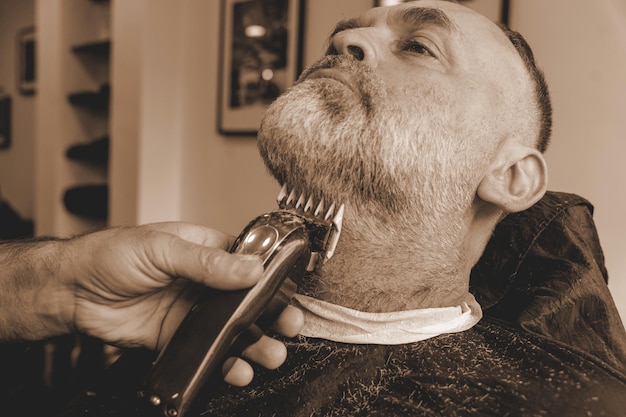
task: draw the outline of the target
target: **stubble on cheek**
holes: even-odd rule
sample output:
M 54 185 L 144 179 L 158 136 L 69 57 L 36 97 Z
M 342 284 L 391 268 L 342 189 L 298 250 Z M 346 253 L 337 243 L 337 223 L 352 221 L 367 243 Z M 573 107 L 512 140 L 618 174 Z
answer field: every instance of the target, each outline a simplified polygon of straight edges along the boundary
M 378 80 L 362 65 L 348 60 L 333 57 L 322 62 L 321 68 L 335 68 L 343 73 L 341 79 L 320 76 L 308 79 L 304 77 L 291 89 L 272 104 L 263 123 L 259 136 L 259 148 L 268 168 L 278 181 L 303 189 L 316 197 L 335 199 L 355 199 L 362 202 L 379 199 L 386 202 L 391 202 L 387 189 L 377 189 L 386 173 L 381 170 L 386 164 L 380 159 L 384 153 L 379 147 L 383 144 L 381 121 L 387 116 L 381 113 L 384 106 L 384 91 Z

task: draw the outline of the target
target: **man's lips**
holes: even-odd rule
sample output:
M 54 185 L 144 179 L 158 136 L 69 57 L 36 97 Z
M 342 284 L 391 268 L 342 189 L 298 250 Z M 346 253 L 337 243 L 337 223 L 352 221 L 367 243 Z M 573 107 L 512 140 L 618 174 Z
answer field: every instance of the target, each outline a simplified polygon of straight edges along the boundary
M 340 70 L 333 68 L 320 68 L 307 75 L 303 81 L 313 79 L 331 79 L 343 84 L 348 87 L 355 92 L 359 93 L 359 89 L 352 79 L 350 77 L 346 76 L 345 73 Z

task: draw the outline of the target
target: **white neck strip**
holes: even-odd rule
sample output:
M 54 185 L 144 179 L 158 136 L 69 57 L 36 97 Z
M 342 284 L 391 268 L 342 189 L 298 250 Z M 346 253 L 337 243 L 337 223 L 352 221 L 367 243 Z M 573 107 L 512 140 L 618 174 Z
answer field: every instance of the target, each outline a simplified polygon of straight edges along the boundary
M 305 314 L 305 323 L 300 333 L 304 336 L 324 339 L 339 342 L 358 344 L 369 344 L 392 345 L 413 343 L 447 333 L 461 332 L 471 328 L 482 318 L 482 310 L 472 294 L 468 293 L 458 306 L 420 309 L 381 313 L 362 312 L 326 302 L 306 296 L 298 294 L 294 297 L 295 303 Z

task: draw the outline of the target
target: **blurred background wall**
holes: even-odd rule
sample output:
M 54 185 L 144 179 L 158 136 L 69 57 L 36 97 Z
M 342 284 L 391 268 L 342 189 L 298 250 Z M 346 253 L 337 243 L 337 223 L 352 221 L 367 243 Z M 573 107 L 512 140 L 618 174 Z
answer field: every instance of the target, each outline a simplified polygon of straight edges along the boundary
M 590 3 L 580 0 L 511 0 L 511 26 L 523 34 L 533 48 L 536 58 L 544 70 L 553 97 L 554 119 L 553 142 L 546 154 L 550 176 L 549 185 L 551 189 L 576 193 L 589 199 L 595 206 L 594 216 L 605 255 L 609 276 L 609 287 L 615 299 L 622 318 L 626 318 L 626 220 L 625 212 L 626 202 L 626 164 L 622 161 L 626 151 L 626 3 L 622 0 L 598 0 Z
M 17 54 L 16 47 L 19 31 L 34 26 L 34 0 L 0 0 L 0 99 L 10 97 L 12 118 L 11 123 L 11 147 L 5 150 L 0 150 L 0 193 L 23 217 L 33 218 L 34 194 L 33 188 L 34 178 L 34 97 L 20 94 L 17 79 L 16 66 Z
M 236 235 L 252 216 L 273 208 L 278 187 L 268 175 L 258 157 L 254 138 L 223 136 L 217 130 L 217 98 L 219 81 L 220 1 L 188 0 L 173 2 L 169 0 L 98 1 L 88 0 L 0 0 L 0 96 L 8 94 L 13 98 L 13 146 L 0 152 L 0 186 L 3 195 L 26 218 L 34 218 L 37 234 L 69 234 L 100 226 L 101 222 L 83 221 L 66 212 L 61 199 L 67 188 L 79 183 L 104 183 L 109 187 L 107 225 L 135 224 L 163 220 L 182 220 L 205 224 Z M 554 105 L 554 138 L 547 155 L 550 171 L 550 189 L 577 193 L 591 200 L 610 275 L 609 284 L 622 316 L 626 318 L 626 220 L 623 213 L 626 202 L 626 166 L 622 161 L 626 123 L 626 6 L 623 0 L 598 0 L 592 3 L 581 0 L 511 0 L 510 24 L 529 40 L 551 86 Z M 324 41 L 338 19 L 354 16 L 374 4 L 372 0 L 309 0 L 305 2 L 303 62 L 308 65 L 324 52 Z M 37 94 L 29 97 L 19 95 L 15 80 L 15 37 L 18 30 L 33 23 L 37 25 Z M 85 167 L 67 160 L 65 152 L 73 142 L 87 142 L 105 133 L 111 136 L 110 157 L 106 170 Z M 109 112 L 103 115 L 78 114 L 67 103 L 67 93 L 78 88 L 96 90 L 109 82 L 113 92 Z M 82 42 L 88 37 L 111 39 L 108 71 L 94 73 L 93 63 L 70 52 L 72 42 Z

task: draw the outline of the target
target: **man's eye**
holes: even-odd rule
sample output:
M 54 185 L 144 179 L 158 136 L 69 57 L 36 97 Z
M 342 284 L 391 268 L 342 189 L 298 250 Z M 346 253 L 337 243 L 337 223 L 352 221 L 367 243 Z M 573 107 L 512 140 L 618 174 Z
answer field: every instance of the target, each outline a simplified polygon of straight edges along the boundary
M 421 43 L 413 40 L 409 40 L 411 41 L 406 41 L 403 46 L 403 50 L 409 52 L 422 55 L 426 55 L 433 56 L 433 55 L 430 50 Z

